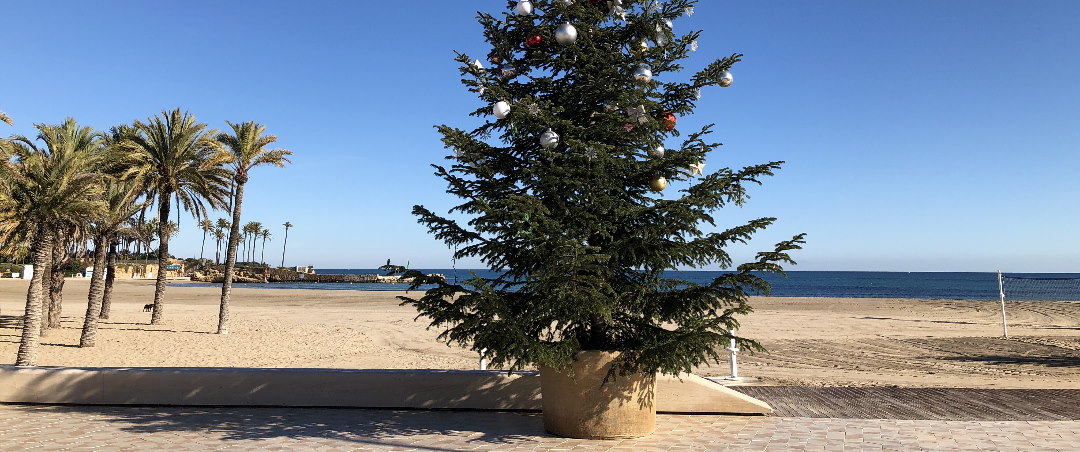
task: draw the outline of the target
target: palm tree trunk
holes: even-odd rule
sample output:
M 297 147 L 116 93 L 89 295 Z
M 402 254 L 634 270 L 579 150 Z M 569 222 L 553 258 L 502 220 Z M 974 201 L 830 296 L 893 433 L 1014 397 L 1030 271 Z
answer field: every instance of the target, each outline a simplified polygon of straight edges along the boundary
M 261 261 L 265 266 L 265 248 L 266 238 L 264 237 L 262 241 L 261 254 Z
M 105 278 L 104 290 L 99 318 L 102 319 L 109 319 L 111 307 L 111 297 L 115 279 L 117 252 L 117 240 L 114 235 L 111 239 L 107 259 L 107 272 Z
M 285 229 L 285 235 L 283 245 L 283 251 L 282 256 L 281 267 L 284 267 L 285 257 L 285 252 L 287 243 L 288 233 L 289 228 L 287 226 Z
M 204 228 L 204 232 L 202 242 L 202 246 L 200 252 L 200 266 L 202 261 L 204 256 L 205 246 L 206 236 L 208 231 Z
M 101 311 L 104 289 L 105 270 L 108 244 L 107 232 L 94 237 L 94 269 L 90 284 L 87 309 L 84 319 L 84 323 L 80 339 L 80 347 L 95 347 L 99 315 Z
M 54 249 L 53 254 L 52 271 L 50 275 L 49 294 L 49 307 L 47 319 L 47 324 L 45 328 L 49 329 L 60 328 L 60 321 L 62 312 L 63 290 L 65 282 L 65 267 L 68 267 L 72 260 L 67 253 L 66 247 L 64 241 L 61 237 L 57 237 L 53 245 Z
M 241 206 L 244 188 L 244 184 L 235 184 L 236 187 L 234 196 L 233 213 L 233 219 L 226 249 L 226 258 L 219 313 L 219 317 L 218 334 L 228 334 L 228 326 L 230 318 L 229 306 L 234 269 L 236 262 L 236 254 L 239 243 L 240 235 L 240 228 Z
M 167 233 L 168 223 L 168 219 L 170 211 L 172 190 L 167 189 L 163 189 L 159 194 L 159 217 L 158 232 L 159 238 L 158 265 L 152 316 L 151 320 L 151 324 L 159 324 L 163 323 L 163 312 L 164 294 L 166 283 L 166 274 L 165 270 L 168 264 L 169 249 L 168 245 L 169 237 Z
M 44 282 L 45 274 L 42 270 L 49 267 L 52 253 L 52 237 L 46 226 L 39 226 L 35 234 L 33 249 L 33 260 L 34 270 L 28 290 L 24 317 L 22 334 L 15 364 L 17 366 L 36 366 L 37 358 L 37 351 L 40 340 L 40 325 L 42 321 L 42 307 L 44 299 Z

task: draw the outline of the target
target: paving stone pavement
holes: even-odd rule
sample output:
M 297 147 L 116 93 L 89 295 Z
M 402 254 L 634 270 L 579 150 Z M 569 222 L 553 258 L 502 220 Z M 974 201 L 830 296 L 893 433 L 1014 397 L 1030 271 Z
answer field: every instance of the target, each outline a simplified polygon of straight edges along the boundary
M 971 421 L 851 419 L 764 416 L 658 415 L 656 434 L 641 439 L 600 441 L 565 439 L 544 433 L 539 413 L 422 411 L 307 408 L 232 408 L 0 405 L 0 451 L 142 451 L 146 450 L 299 451 L 444 451 L 472 450 L 499 451 L 529 450 L 690 451 L 918 451 L 986 450 L 1017 451 L 1080 451 L 1080 421 Z

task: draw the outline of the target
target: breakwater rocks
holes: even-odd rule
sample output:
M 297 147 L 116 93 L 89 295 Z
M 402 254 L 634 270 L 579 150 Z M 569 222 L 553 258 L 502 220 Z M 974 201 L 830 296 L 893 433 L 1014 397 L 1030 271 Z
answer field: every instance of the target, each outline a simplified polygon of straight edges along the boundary
M 233 280 L 236 283 L 264 283 L 287 282 L 326 283 L 376 283 L 407 284 L 411 283 L 411 278 L 404 278 L 400 276 L 389 276 L 374 274 L 317 274 L 313 272 L 300 272 L 290 269 L 245 269 L 236 270 Z M 215 268 L 205 272 L 194 272 L 191 277 L 191 281 L 219 283 L 223 281 L 223 273 Z M 444 277 L 440 274 L 431 274 L 427 276 Z

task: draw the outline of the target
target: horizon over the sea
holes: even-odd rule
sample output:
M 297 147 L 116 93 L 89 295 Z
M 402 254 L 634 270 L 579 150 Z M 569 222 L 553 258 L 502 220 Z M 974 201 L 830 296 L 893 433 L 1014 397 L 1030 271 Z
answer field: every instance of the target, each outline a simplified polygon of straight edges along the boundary
M 880 298 L 999 300 L 1000 294 L 997 272 L 887 272 L 865 271 L 805 271 L 789 271 L 784 275 L 766 273 L 760 275 L 773 287 L 769 295 L 781 297 Z M 1003 273 L 1007 282 L 1005 291 L 1009 299 L 1080 301 L 1080 273 Z M 297 282 L 293 283 L 246 283 L 242 287 L 276 289 L 290 288 L 305 289 L 375 291 L 400 291 L 409 288 L 405 283 L 321 283 Z M 666 277 L 700 285 L 708 285 L 716 278 L 731 271 L 688 270 L 664 272 Z M 461 282 L 470 278 L 473 273 L 483 278 L 497 278 L 498 272 L 480 269 L 418 269 L 423 272 L 443 274 L 450 282 Z M 320 274 L 381 274 L 386 273 L 376 269 L 315 269 Z M 177 283 L 181 285 L 214 285 L 207 283 Z M 426 285 L 417 290 L 427 290 Z

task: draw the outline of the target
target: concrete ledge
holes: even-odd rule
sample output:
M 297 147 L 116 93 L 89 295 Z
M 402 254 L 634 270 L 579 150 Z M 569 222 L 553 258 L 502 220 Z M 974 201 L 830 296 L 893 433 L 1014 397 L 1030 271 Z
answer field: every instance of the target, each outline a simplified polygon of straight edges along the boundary
M 0 366 L 0 402 L 70 404 L 224 406 L 279 406 L 507 410 L 541 410 L 539 377 L 536 372 L 517 372 L 511 375 L 498 371 L 462 370 L 305 369 L 225 368 L 77 368 Z M 656 399 L 658 412 L 701 413 L 765 414 L 773 411 L 767 404 L 695 375 L 685 375 L 680 378 L 661 376 L 657 382 Z

